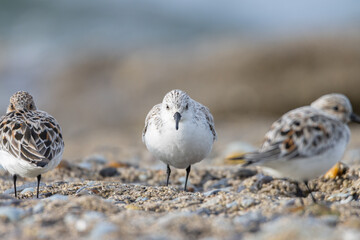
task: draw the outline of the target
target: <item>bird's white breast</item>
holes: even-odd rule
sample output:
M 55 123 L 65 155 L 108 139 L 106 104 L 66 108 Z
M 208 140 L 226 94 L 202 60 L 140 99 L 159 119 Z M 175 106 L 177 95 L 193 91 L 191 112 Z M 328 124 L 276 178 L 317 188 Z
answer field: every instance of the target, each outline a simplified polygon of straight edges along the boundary
M 179 128 L 177 131 L 175 128 L 175 122 L 170 122 L 164 123 L 158 130 L 154 124 L 150 125 L 147 130 L 145 137 L 145 143 L 149 151 L 157 158 L 165 163 L 178 168 L 186 168 L 190 165 L 198 162 L 205 158 L 211 151 L 214 137 L 209 127 L 205 124 L 189 120 L 187 121 L 180 121 Z

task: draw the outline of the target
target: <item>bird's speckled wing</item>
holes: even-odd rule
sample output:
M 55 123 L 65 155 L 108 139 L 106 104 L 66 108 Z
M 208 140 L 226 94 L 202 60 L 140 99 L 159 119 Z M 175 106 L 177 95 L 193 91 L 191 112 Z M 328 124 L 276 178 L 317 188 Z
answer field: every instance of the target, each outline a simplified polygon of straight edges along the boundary
M 9 112 L 0 119 L 0 148 L 14 156 L 14 157 L 22 159 L 40 167 L 44 167 L 54 158 L 63 152 L 64 145 L 60 127 L 56 120 L 45 112 L 41 111 L 25 111 L 21 110 L 19 111 Z
M 161 104 L 157 104 L 150 110 L 146 117 L 145 121 L 145 125 L 142 132 L 142 141 L 145 142 L 145 135 L 147 131 L 148 126 L 151 124 L 155 124 L 159 128 L 161 124 L 162 120 L 161 122 L 160 112 L 161 108 Z
M 259 151 L 244 155 L 244 159 L 246 159 L 248 164 L 278 159 L 285 159 L 289 160 L 297 158 L 305 158 L 318 155 L 333 147 L 342 139 L 349 141 L 350 132 L 347 126 L 341 122 L 321 113 L 315 109 L 310 107 L 302 107 L 289 112 L 273 123 L 270 129 L 265 136 L 264 142 Z
M 212 131 L 213 137 L 214 142 L 217 138 L 217 134 L 215 130 L 214 120 L 212 114 L 211 114 L 209 109 L 203 105 L 199 103 L 198 102 L 196 108 L 200 111 L 203 116 L 205 116 L 206 121 L 209 128 Z

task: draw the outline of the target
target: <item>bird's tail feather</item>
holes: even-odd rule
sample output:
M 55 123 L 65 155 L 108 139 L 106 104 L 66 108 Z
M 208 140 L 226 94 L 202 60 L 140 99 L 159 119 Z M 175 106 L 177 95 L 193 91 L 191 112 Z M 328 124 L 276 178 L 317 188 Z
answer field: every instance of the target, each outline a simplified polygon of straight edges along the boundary
M 246 153 L 238 154 L 233 154 L 227 157 L 226 159 L 228 162 L 232 162 L 234 164 L 242 164 L 242 166 L 246 166 L 258 163 L 276 159 L 278 158 L 281 152 L 279 147 L 274 146 L 274 148 L 264 152 L 260 152 L 258 151 Z

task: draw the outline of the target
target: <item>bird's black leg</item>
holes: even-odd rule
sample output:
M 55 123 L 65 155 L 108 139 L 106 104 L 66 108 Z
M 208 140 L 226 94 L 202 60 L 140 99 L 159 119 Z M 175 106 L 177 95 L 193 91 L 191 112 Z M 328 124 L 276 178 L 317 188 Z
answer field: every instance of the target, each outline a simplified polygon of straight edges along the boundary
M 41 175 L 38 175 L 37 178 L 37 182 L 38 180 L 37 185 L 37 198 L 39 198 L 39 188 L 41 177 Z
M 167 181 L 166 185 L 167 187 L 169 183 L 170 173 L 171 175 L 171 170 L 169 164 L 167 164 Z
M 312 193 L 312 191 L 309 187 L 308 185 L 308 181 L 306 180 L 305 179 L 304 183 L 308 190 L 310 195 L 311 195 L 311 197 L 313 201 L 313 203 L 317 203 L 317 202 Z
M 15 175 L 17 174 L 13 175 L 13 179 L 14 187 L 15 198 L 17 198 L 17 194 L 16 185 L 17 175 Z
M 296 196 L 298 197 L 302 197 L 300 198 L 306 197 L 303 190 L 301 189 L 298 182 L 294 182 L 294 183 L 296 187 Z
M 189 174 L 191 169 L 191 165 L 189 165 L 187 169 L 186 167 L 186 178 L 184 187 L 184 191 L 187 191 L 187 185 Z

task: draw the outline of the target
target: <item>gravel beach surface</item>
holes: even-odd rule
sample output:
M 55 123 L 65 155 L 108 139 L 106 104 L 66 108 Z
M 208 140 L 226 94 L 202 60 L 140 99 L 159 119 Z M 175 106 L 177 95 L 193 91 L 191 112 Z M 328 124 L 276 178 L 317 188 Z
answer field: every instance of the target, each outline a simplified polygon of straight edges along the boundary
M 92 156 L 79 163 L 72 163 L 66 160 L 56 169 L 44 175 L 40 193 L 40 199 L 36 199 L 36 190 L 35 179 L 20 179 L 18 183 L 19 199 L 14 199 L 11 177 L 5 173 L 0 177 L 0 235 L 2 239 L 58 239 L 60 236 L 65 239 L 113 239 L 124 238 L 161 239 L 287 239 L 360 239 L 360 204 L 358 200 L 360 193 L 360 166 L 344 167 L 345 171 L 343 175 L 332 180 L 321 178 L 314 180 L 309 183 L 318 204 L 313 203 L 304 186 L 300 183 L 300 192 L 294 182 L 284 179 L 277 179 L 262 173 L 259 168 L 245 168 L 235 165 L 212 166 L 204 167 L 195 165 L 190 177 L 189 192 L 181 191 L 186 171 L 173 169 L 170 187 L 163 186 L 165 182 L 165 171 L 161 169 L 153 170 L 121 163 L 107 162 L 104 158 Z

